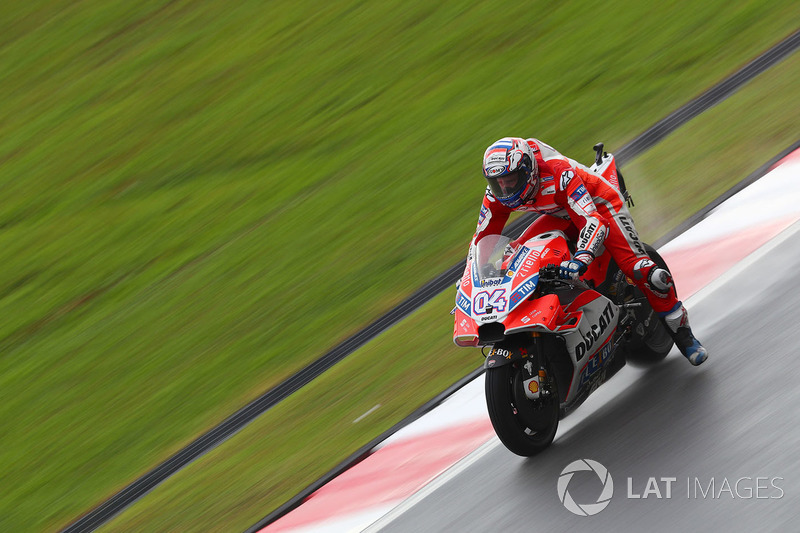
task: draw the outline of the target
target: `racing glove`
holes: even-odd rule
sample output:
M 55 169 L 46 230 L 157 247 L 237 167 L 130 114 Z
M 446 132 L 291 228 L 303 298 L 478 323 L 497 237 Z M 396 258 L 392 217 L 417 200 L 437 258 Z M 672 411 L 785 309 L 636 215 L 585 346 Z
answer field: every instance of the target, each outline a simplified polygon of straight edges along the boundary
M 568 279 L 577 280 L 587 269 L 589 264 L 593 259 L 591 252 L 585 251 L 577 251 L 571 260 L 562 262 L 559 269 L 559 277 L 562 279 Z

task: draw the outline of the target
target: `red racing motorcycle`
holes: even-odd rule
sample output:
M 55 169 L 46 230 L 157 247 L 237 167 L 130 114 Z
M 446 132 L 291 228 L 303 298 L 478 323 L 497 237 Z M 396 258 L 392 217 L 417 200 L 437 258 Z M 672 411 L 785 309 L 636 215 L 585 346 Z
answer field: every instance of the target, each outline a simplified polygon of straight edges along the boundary
M 454 343 L 466 347 L 482 346 L 485 357 L 485 387 L 488 412 L 495 431 L 508 450 L 522 456 L 532 456 L 549 446 L 555 436 L 559 421 L 583 403 L 590 394 L 622 368 L 628 358 L 654 362 L 665 357 L 673 345 L 671 336 L 642 293 L 619 269 L 606 252 L 597 257 L 580 280 L 563 280 L 558 278 L 558 265 L 574 253 L 569 221 L 542 214 L 516 239 L 494 235 L 472 244 L 463 276 L 458 285 L 455 310 Z M 618 172 L 612 155 L 602 152 L 602 145 L 597 145 L 597 159 L 590 169 L 617 185 Z M 645 245 L 651 259 L 664 269 L 668 266 L 652 247 Z

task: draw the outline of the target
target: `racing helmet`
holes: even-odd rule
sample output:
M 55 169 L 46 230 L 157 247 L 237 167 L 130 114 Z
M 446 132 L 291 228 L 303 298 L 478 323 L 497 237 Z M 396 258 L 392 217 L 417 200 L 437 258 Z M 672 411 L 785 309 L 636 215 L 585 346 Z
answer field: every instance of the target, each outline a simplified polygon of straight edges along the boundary
M 483 173 L 488 182 L 491 193 L 504 205 L 513 209 L 523 204 L 539 191 L 539 173 L 533 150 L 524 139 L 515 137 L 505 137 L 494 142 L 486 149 L 483 159 Z

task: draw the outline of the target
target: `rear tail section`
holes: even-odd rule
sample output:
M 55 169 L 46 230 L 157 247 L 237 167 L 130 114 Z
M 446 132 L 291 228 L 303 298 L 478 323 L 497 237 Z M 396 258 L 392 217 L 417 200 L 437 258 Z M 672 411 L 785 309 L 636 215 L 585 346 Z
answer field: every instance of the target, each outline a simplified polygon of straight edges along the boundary
M 622 195 L 629 207 L 633 207 L 635 205 L 630 194 L 627 189 L 621 171 L 617 168 L 614 156 L 604 151 L 604 143 L 598 143 L 593 147 L 596 153 L 595 161 L 590 168 L 593 172 L 600 175 L 620 191 Z

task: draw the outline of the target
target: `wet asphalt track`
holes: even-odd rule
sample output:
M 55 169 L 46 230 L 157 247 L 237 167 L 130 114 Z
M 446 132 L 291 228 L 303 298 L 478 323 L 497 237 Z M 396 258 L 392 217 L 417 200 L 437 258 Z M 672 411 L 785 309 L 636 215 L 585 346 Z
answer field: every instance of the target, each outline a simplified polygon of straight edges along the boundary
M 675 351 L 659 365 L 643 369 L 625 368 L 561 424 L 567 428 L 572 417 L 580 419 L 569 431 L 560 432 L 551 448 L 534 458 L 524 459 L 509 452 L 495 439 L 482 449 L 487 453 L 387 524 L 382 520 L 383 532 L 435 531 L 482 532 L 595 531 L 800 531 L 800 302 L 800 222 L 784 232 L 785 241 L 732 276 L 688 302 L 694 330 L 710 351 L 710 358 L 702 367 L 694 368 Z M 566 465 L 579 458 L 595 459 L 607 467 L 614 480 L 614 495 L 607 508 L 593 516 L 577 516 L 564 509 L 556 490 L 558 476 Z M 568 485 L 569 492 L 578 503 L 594 503 L 601 492 L 601 483 L 592 472 L 579 472 Z M 643 495 L 650 478 L 677 478 L 671 485 L 671 498 L 666 498 L 667 483 L 657 479 L 661 500 L 652 489 L 648 498 L 628 498 L 628 478 L 632 479 L 630 494 Z M 615 397 L 603 397 L 603 388 L 621 390 Z M 580 420 L 586 410 L 592 415 Z

